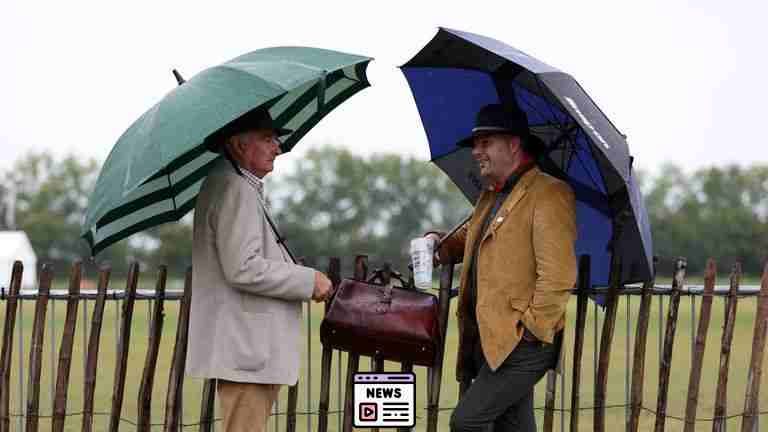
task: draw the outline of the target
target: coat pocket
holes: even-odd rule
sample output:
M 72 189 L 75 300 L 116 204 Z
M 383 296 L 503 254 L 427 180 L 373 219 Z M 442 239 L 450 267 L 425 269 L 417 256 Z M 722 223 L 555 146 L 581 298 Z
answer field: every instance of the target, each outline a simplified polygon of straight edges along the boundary
M 511 308 L 520 312 L 520 313 L 524 313 L 528 308 L 530 301 L 527 297 L 523 297 L 515 296 L 510 295 L 508 298 L 508 302 Z
M 272 314 L 266 313 L 247 313 L 238 310 L 231 313 L 228 318 L 229 324 L 225 338 L 229 340 L 232 357 L 235 369 L 253 372 L 259 371 L 265 368 L 273 348 L 273 337 L 271 329 Z

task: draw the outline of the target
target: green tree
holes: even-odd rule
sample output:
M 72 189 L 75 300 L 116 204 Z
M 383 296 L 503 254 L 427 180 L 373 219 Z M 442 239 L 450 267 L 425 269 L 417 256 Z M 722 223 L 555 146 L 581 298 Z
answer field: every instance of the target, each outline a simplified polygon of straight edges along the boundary
M 287 238 L 287 242 L 296 255 L 308 257 L 324 257 L 331 256 L 350 257 L 360 253 L 368 254 L 374 264 L 388 261 L 402 271 L 406 270 L 410 238 L 421 235 L 430 228 L 450 228 L 469 214 L 471 207 L 461 193 L 440 170 L 430 163 L 390 154 L 362 158 L 342 149 L 327 147 L 322 149 L 310 151 L 287 176 L 272 180 L 275 213 L 282 232 Z
M 734 166 L 704 168 L 687 175 L 676 165 L 666 164 L 648 189 L 645 198 L 653 233 L 655 253 L 662 257 L 684 256 L 688 258 L 690 272 L 701 272 L 707 258 L 712 257 L 718 260 L 721 271 L 727 271 L 736 260 L 741 261 L 746 271 L 758 274 L 762 269 L 762 264 L 768 253 L 768 167 L 758 165 L 746 168 Z M 661 268 L 661 272 L 668 273 L 669 269 Z
M 3 176 L 3 186 L 0 191 L 0 202 L 7 202 L 9 196 L 15 197 L 13 206 L 3 205 L 3 209 L 14 208 L 15 226 L 6 229 L 18 229 L 26 232 L 38 257 L 38 263 L 53 263 L 59 272 L 66 271 L 74 259 L 81 259 L 90 267 L 102 263 L 111 263 L 114 272 L 121 274 L 127 271 L 127 262 L 136 259 L 151 268 L 161 264 L 167 265 L 172 273 L 182 274 L 191 262 L 192 239 L 191 216 L 182 222 L 163 224 L 112 245 L 90 260 L 90 248 L 80 235 L 89 195 L 92 190 L 100 168 L 96 160 L 82 160 L 73 155 L 60 158 L 44 152 L 32 152 L 19 159 Z
M 81 223 L 87 204 L 87 200 L 98 173 L 99 166 L 93 159 L 83 161 L 72 155 L 58 159 L 48 152 L 31 152 L 20 159 L 5 173 L 3 183 L 14 199 L 15 228 L 26 232 L 38 257 L 40 263 L 53 263 L 59 271 L 67 269 L 74 259 L 82 259 L 87 262 L 90 252 L 86 242 L 80 237 Z M 124 264 L 127 251 L 127 245 L 117 245 L 99 258 L 110 261 L 118 268 Z
M 138 236 L 144 239 L 147 244 L 152 246 L 138 247 L 134 249 L 135 257 L 145 263 L 154 266 L 163 264 L 167 266 L 171 275 L 181 276 L 191 264 L 192 245 L 192 229 L 191 220 L 192 212 L 180 221 L 167 223 L 154 227 L 134 236 Z

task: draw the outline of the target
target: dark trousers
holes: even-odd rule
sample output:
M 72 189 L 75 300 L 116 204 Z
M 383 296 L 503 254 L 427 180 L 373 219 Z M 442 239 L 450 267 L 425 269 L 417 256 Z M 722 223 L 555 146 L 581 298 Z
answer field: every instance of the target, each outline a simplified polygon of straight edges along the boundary
M 560 344 L 544 344 L 537 342 L 521 341 L 495 372 L 489 368 L 479 347 L 475 349 L 475 356 L 481 365 L 473 382 L 459 402 L 451 417 L 451 432 L 486 432 L 490 430 L 497 432 L 510 432 L 515 431 L 536 432 L 536 424 L 533 403 L 533 390 L 535 385 L 545 374 L 547 370 L 555 366 L 559 352 Z

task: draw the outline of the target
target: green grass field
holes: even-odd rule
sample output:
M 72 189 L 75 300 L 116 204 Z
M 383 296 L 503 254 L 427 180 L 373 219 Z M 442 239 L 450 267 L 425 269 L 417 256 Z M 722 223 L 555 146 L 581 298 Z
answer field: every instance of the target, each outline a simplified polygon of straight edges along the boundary
M 754 298 L 740 299 L 732 351 L 728 392 L 728 414 L 737 414 L 743 411 L 746 379 L 751 349 L 756 302 Z M 622 298 L 619 305 L 608 383 L 608 406 L 625 404 L 627 360 L 627 342 L 633 347 L 639 297 L 633 296 L 627 305 L 627 297 Z M 122 415 L 125 420 L 122 424 L 122 430 L 135 430 L 138 393 L 148 341 L 149 301 L 138 301 L 135 308 L 127 382 Z M 691 357 L 691 297 L 684 297 L 681 301 L 670 388 L 668 414 L 681 417 L 684 413 Z M 117 339 L 116 326 L 117 302 L 109 301 L 106 308 L 101 339 L 95 406 L 98 413 L 110 413 Z M 309 353 L 302 353 L 303 365 L 300 384 L 299 412 L 316 411 L 319 394 L 321 345 L 319 341 L 319 325 L 322 318 L 322 305 L 312 304 Z M 707 344 L 698 415 L 704 418 L 712 418 L 724 311 L 722 298 L 716 298 L 713 304 L 711 324 Z M 152 422 L 159 431 L 164 418 L 165 395 L 175 334 L 178 302 L 168 301 L 165 308 L 165 323 L 153 394 Z M 83 305 L 81 301 L 68 398 L 68 412 L 73 414 L 67 420 L 66 431 L 80 430 L 82 403 L 85 334 L 83 330 Z M 644 406 L 656 410 L 659 358 L 659 297 L 653 301 L 647 351 Z M 582 373 L 581 406 L 587 408 L 593 405 L 595 307 L 590 303 L 587 321 Z M 457 400 L 457 386 L 454 375 L 457 334 L 452 312 L 446 348 L 446 359 L 442 382 L 441 407 L 453 407 Z M 42 378 L 40 384 L 40 414 L 50 416 L 52 404 L 52 378 L 56 367 L 51 356 L 51 324 L 48 320 L 46 327 Z M 184 424 L 193 424 L 199 421 L 202 381 L 187 379 L 184 388 Z M 417 431 L 425 430 L 426 374 L 424 368 L 417 368 Z M 567 330 L 565 368 L 565 409 L 570 407 L 573 329 L 571 324 Z M 23 301 L 24 363 L 28 362 L 29 341 L 34 313 L 34 301 Z M 20 412 L 18 390 L 19 343 L 16 339 L 13 356 L 11 410 L 14 415 Z M 63 326 L 66 305 L 61 301 L 51 301 L 47 315 L 55 317 L 55 331 L 53 335 L 58 348 Z M 338 410 L 338 352 L 334 352 L 330 411 Z M 607 423 L 610 428 L 622 428 L 625 421 L 625 407 L 607 409 Z M 592 430 L 592 411 L 587 409 L 580 412 L 581 430 Z M 651 430 L 655 419 L 653 415 L 646 411 L 641 418 L 640 430 Z M 285 430 L 285 416 L 274 416 L 268 430 Z M 108 416 L 96 416 L 95 430 L 106 430 L 108 423 Z M 666 431 L 682 431 L 682 422 L 668 418 Z M 440 417 L 440 430 L 447 430 L 451 411 L 445 410 Z M 537 407 L 543 406 L 544 384 L 543 379 L 536 391 Z M 308 416 L 299 415 L 298 431 L 307 431 Z M 572 324 L 575 318 L 575 297 L 569 305 L 568 323 Z M 338 431 L 338 414 L 331 414 L 329 431 Z M 760 403 L 761 410 L 768 410 L 768 397 L 763 390 Z M 306 382 L 307 356 L 311 357 L 311 383 Z M 278 410 L 285 411 L 287 392 L 283 389 Z M 728 421 L 728 428 L 740 428 L 741 419 L 735 418 Z M 711 422 L 698 423 L 698 430 L 711 430 Z M 561 412 L 555 413 L 555 430 L 560 430 Z M 41 430 L 50 427 L 50 419 L 44 417 L 40 423 Z M 368 358 L 362 358 L 361 370 L 370 370 Z M 5 302 L 0 304 L 0 320 L 5 320 Z M 310 416 L 313 431 L 317 429 L 317 416 Z M 387 363 L 387 370 L 398 370 L 399 365 Z M 89 318 L 93 310 L 93 301 L 87 303 Z M 559 409 L 561 388 L 558 381 L 557 392 Z M 763 389 L 768 388 L 768 378 L 763 376 Z M 537 410 L 541 429 L 543 410 Z M 23 379 L 26 392 L 30 392 L 25 374 Z M 696 298 L 696 316 L 700 305 L 701 298 Z M 565 412 L 564 423 L 568 428 L 569 414 Z M 345 354 L 342 363 L 342 374 L 346 371 Z M 602 324 L 603 313 L 601 308 L 597 314 Z M 15 431 L 18 420 L 14 418 L 11 423 Z M 64 288 L 64 283 L 58 283 L 54 288 Z M 668 300 L 664 297 L 664 317 Z M 185 430 L 197 430 L 191 426 Z

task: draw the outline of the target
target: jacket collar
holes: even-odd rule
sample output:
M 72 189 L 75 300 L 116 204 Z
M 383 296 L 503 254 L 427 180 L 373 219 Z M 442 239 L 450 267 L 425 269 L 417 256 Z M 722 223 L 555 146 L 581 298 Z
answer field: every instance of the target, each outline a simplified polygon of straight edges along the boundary
M 497 212 L 495 218 L 490 224 L 483 237 L 483 240 L 496 231 L 501 224 L 506 220 L 506 216 L 527 193 L 535 179 L 536 179 L 541 171 L 535 166 L 526 171 L 519 180 L 510 194 L 506 199 Z M 477 205 L 482 205 L 482 213 L 484 216 L 493 204 L 496 193 L 488 191 L 484 191 Z

